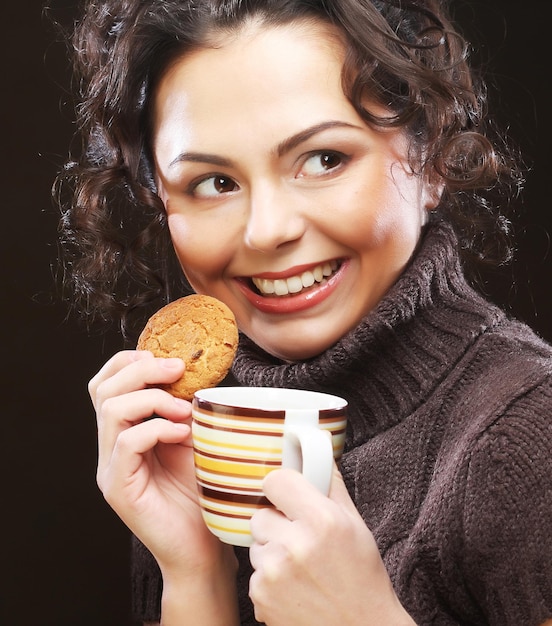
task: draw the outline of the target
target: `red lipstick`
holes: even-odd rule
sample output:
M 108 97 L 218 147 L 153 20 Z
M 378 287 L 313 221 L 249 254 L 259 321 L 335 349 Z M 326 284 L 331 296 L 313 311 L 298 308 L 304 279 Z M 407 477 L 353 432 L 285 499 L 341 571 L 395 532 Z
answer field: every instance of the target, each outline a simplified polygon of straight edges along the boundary
M 282 296 L 262 295 L 257 291 L 253 289 L 250 279 L 241 278 L 235 279 L 240 290 L 250 303 L 261 312 L 272 314 L 288 314 L 297 313 L 318 305 L 334 293 L 348 266 L 348 261 L 343 261 L 337 271 L 321 283 L 317 283 L 311 287 L 297 294 Z M 305 265 L 295 267 L 280 273 L 264 273 L 255 277 L 274 279 L 292 277 L 315 266 Z

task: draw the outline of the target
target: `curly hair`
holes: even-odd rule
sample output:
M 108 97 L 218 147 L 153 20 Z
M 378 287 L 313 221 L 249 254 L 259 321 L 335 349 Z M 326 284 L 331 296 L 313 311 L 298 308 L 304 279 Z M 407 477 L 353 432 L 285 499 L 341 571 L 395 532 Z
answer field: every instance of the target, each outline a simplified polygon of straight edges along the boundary
M 509 257 L 508 222 L 499 209 L 518 193 L 523 181 L 514 156 L 488 122 L 486 88 L 468 65 L 468 47 L 449 19 L 444 1 L 433 0 L 88 0 L 71 39 L 79 102 L 76 113 L 82 145 L 80 157 L 68 163 L 58 179 L 57 191 L 62 213 L 60 225 L 63 257 L 77 306 L 91 318 L 119 319 L 124 330 L 132 330 L 133 313 L 148 315 L 148 308 L 160 305 L 186 289 L 169 237 L 163 204 L 157 194 L 150 150 L 152 99 L 160 79 L 171 63 L 190 51 L 213 45 L 213 35 L 235 31 L 252 16 L 269 25 L 284 25 L 297 20 L 320 20 L 339 29 L 347 50 L 342 75 L 343 91 L 368 125 L 402 127 L 411 139 L 412 161 L 420 173 L 443 184 L 443 194 L 437 212 L 455 226 L 465 256 L 499 264 Z M 384 106 L 386 118 L 378 118 L 364 106 L 367 100 Z

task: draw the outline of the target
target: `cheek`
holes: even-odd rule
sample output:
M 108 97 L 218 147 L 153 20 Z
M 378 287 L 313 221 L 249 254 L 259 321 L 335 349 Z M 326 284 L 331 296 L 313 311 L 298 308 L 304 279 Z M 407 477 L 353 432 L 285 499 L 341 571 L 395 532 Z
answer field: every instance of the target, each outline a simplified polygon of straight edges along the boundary
M 228 262 L 231 240 L 226 241 L 223 235 L 223 229 L 215 228 L 201 220 L 194 220 L 179 214 L 168 215 L 168 226 L 173 244 L 182 269 L 193 286 L 198 286 L 216 278 L 221 274 Z
M 187 259 L 189 255 L 193 258 L 194 254 L 193 251 L 196 244 L 196 237 L 194 237 L 193 230 L 189 221 L 184 219 L 178 215 L 171 215 L 169 212 L 168 219 L 168 226 L 172 242 L 177 255 L 182 265 L 188 265 Z
M 340 208 L 337 215 L 334 211 L 326 225 L 326 230 L 335 238 L 354 250 L 365 251 L 380 247 L 387 240 L 389 231 L 395 228 L 396 220 L 394 203 L 389 201 L 389 196 L 378 189 L 361 187 L 353 193 L 342 195 L 338 202 Z
M 350 194 L 338 218 L 333 221 L 333 231 L 336 237 L 347 243 L 352 248 L 362 253 L 389 255 L 391 259 L 399 258 L 402 262 L 409 257 L 419 237 L 423 214 L 417 183 L 411 177 L 405 176 L 399 178 L 399 173 L 393 179 L 388 173 L 381 176 L 377 184 L 371 179 L 372 184 L 357 188 L 354 194 Z

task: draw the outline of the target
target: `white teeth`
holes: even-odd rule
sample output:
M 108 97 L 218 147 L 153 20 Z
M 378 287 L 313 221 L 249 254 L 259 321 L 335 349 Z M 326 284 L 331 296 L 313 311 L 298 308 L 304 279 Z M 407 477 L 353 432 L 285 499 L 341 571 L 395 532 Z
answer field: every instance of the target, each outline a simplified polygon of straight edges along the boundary
M 296 293 L 300 292 L 303 288 L 302 280 L 300 276 L 296 276 L 291 278 L 287 279 L 287 287 L 290 293 Z
M 287 281 L 282 279 L 279 279 L 274 281 L 274 293 L 279 296 L 283 295 L 287 295 L 289 292 L 287 285 Z
M 256 285 L 261 292 L 269 295 L 275 293 L 275 281 L 264 279 L 257 279 L 258 282 L 255 282 Z
M 331 261 L 317 266 L 310 271 L 306 271 L 299 275 L 283 279 L 278 279 L 274 280 L 261 278 L 253 278 L 252 281 L 260 292 L 264 295 L 270 295 L 285 296 L 290 294 L 299 293 L 302 289 L 310 287 L 316 282 L 321 283 L 326 278 L 332 275 L 339 266 L 338 261 Z
M 303 287 L 307 288 L 311 286 L 315 283 L 315 279 L 313 273 L 309 271 L 305 271 L 301 276 L 301 280 Z

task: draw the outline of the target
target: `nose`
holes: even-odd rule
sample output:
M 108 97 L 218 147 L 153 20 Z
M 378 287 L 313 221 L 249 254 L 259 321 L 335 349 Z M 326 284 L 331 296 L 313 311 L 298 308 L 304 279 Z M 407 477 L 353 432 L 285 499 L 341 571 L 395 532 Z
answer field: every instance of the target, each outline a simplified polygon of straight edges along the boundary
M 249 209 L 245 234 L 245 243 L 249 248 L 263 252 L 271 252 L 289 243 L 299 240 L 305 232 L 305 219 L 297 202 L 297 198 L 292 198 L 293 194 L 285 192 L 280 185 L 264 185 L 250 192 Z

